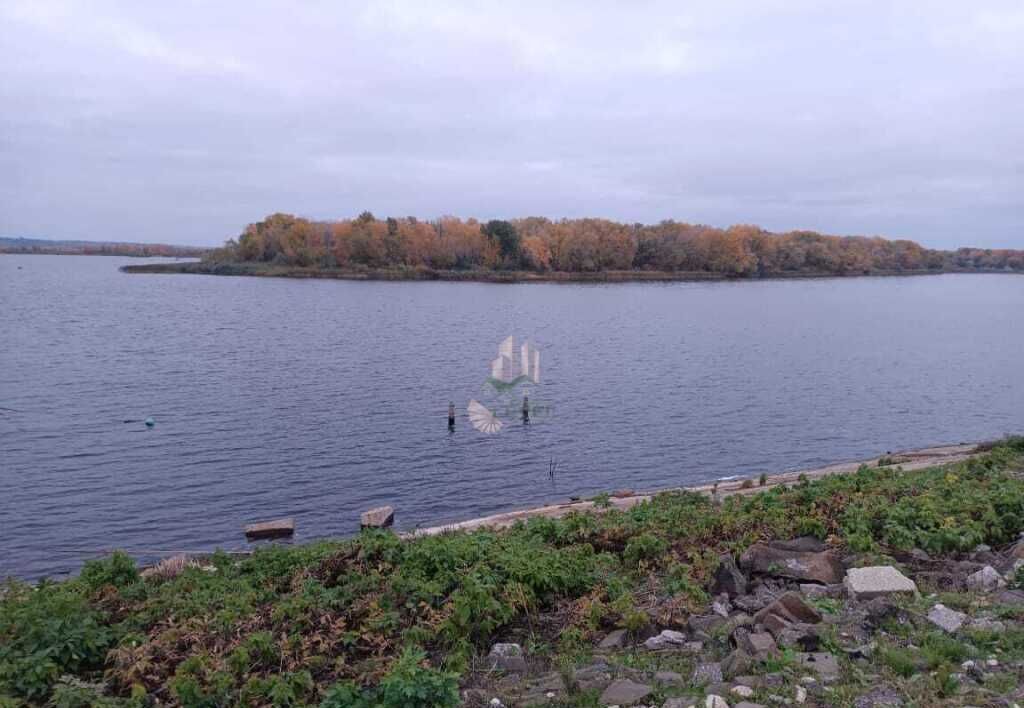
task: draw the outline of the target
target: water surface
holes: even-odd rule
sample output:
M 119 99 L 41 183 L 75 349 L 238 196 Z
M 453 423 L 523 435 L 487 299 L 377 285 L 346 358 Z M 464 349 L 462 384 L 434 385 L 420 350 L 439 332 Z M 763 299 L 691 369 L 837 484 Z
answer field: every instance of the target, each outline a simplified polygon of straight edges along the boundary
M 1024 276 L 972 275 L 719 283 L 615 284 L 503 284 L 329 281 L 119 273 L 118 266 L 138 260 L 100 257 L 0 256 L 0 407 L 0 447 L 0 574 L 32 578 L 69 572 L 108 548 L 128 548 L 143 558 L 179 550 L 245 547 L 243 524 L 283 516 L 295 516 L 299 540 L 354 533 L 360 511 L 383 504 L 395 505 L 400 528 L 429 525 L 619 488 L 649 489 L 826 464 L 903 448 L 995 437 L 1024 430 Z M 526 427 L 513 421 L 496 436 L 470 429 L 464 410 L 470 398 L 487 398 L 484 383 L 499 342 L 509 335 L 532 340 L 541 351 L 542 381 L 530 398 L 551 413 Z M 445 427 L 449 399 L 461 409 L 455 434 Z

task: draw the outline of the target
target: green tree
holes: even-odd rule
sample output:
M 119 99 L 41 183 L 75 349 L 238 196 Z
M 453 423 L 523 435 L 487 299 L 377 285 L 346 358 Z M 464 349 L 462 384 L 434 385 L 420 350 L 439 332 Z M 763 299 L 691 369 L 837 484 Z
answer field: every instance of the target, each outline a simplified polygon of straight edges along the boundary
M 502 220 L 491 220 L 481 227 L 482 233 L 499 245 L 502 258 L 506 265 L 517 266 L 521 259 L 521 242 L 519 233 L 510 222 Z

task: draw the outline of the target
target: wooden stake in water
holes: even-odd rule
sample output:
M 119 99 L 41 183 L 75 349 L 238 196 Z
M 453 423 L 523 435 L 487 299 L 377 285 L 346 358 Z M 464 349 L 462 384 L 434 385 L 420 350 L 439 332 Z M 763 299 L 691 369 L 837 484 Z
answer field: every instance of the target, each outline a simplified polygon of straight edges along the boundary
M 455 425 L 455 407 L 453 402 L 449 402 L 448 411 L 448 425 L 449 431 L 454 431 Z
M 529 416 L 529 400 L 527 395 L 524 395 L 522 409 L 522 420 L 524 424 L 529 424 L 530 421 Z

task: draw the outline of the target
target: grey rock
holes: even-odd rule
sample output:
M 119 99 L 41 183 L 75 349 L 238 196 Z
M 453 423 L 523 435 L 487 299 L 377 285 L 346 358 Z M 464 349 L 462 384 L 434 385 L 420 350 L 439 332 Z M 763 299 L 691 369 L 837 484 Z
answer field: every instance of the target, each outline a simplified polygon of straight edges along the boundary
M 712 603 L 712 612 L 726 619 L 729 615 L 729 605 L 718 600 L 717 600 Z
M 893 689 L 888 687 L 880 687 L 871 690 L 855 699 L 854 704 L 855 708 L 898 708 L 903 706 L 903 701 L 899 694 Z
M 781 686 L 784 682 L 784 678 L 781 674 L 775 673 L 760 675 L 739 675 L 732 678 L 733 684 L 739 684 L 748 686 L 752 688 L 761 688 Z
M 728 696 L 732 683 L 724 681 L 722 682 L 709 684 L 704 687 L 705 695 L 709 695 L 713 694 L 721 696 Z
M 840 675 L 840 668 L 835 656 L 826 652 L 814 652 L 810 653 L 798 653 L 796 656 L 799 665 L 805 669 L 812 670 L 817 673 L 823 683 L 830 683 L 839 679 Z
M 763 704 L 749 702 L 747 701 L 742 701 L 733 707 L 735 708 L 766 708 Z
M 390 506 L 383 506 L 361 513 L 361 528 L 384 528 L 389 527 L 393 524 L 394 518 L 394 509 Z
M 729 708 L 729 705 L 724 698 L 716 694 L 707 694 L 704 704 L 705 708 Z
M 724 680 L 722 666 L 716 662 L 697 663 L 694 669 L 691 678 L 691 682 L 695 685 L 699 686 L 714 683 L 719 683 Z
M 727 594 L 730 598 L 745 595 L 747 591 L 747 579 L 739 569 L 731 555 L 722 555 L 719 559 L 719 565 L 714 577 L 712 592 L 717 595 L 723 593 Z
M 869 600 L 877 597 L 896 594 L 917 594 L 916 584 L 892 566 L 874 566 L 862 568 L 851 568 L 847 572 L 844 584 L 848 593 L 853 600 Z
M 685 680 L 681 674 L 671 671 L 659 671 L 654 674 L 654 681 L 657 683 L 669 685 L 682 685 Z
M 649 638 L 644 642 L 644 647 L 651 651 L 659 651 L 668 649 L 677 650 L 683 647 L 687 642 L 687 636 L 681 632 L 670 630 L 664 630 L 659 634 Z
M 617 649 L 625 646 L 628 632 L 624 629 L 619 629 L 611 632 L 602 639 L 598 646 L 599 649 Z
M 573 680 L 580 690 L 602 690 L 611 682 L 612 678 L 609 666 L 603 662 L 597 662 L 588 666 L 575 670 L 573 676 Z
M 1014 606 L 1019 606 L 1024 605 L 1024 590 L 1004 590 L 997 593 L 993 599 L 1000 604 Z
M 765 544 L 755 544 L 744 552 L 740 559 L 740 567 L 750 573 L 828 584 L 840 582 L 842 578 L 843 568 L 837 556 L 830 551 L 806 552 L 782 549 Z
M 698 632 L 707 635 L 726 623 L 726 619 L 717 615 L 711 615 L 709 616 L 691 616 L 688 620 L 688 627 L 693 632 Z
M 820 552 L 826 550 L 826 545 L 821 540 L 811 536 L 804 536 L 789 540 L 779 540 L 769 541 L 767 545 L 775 549 L 786 551 L 807 552 Z
M 480 706 L 487 705 L 489 700 L 489 692 L 482 689 L 467 689 L 461 692 L 463 703 L 464 705 L 473 706 Z
M 755 613 L 767 605 L 771 600 L 760 597 L 756 595 L 744 595 L 732 599 L 734 606 L 748 613 Z
M 1009 558 L 1016 559 L 1024 559 L 1024 533 L 1021 534 L 1021 539 L 1010 548 L 1007 554 Z
M 968 621 L 967 625 L 970 629 L 975 630 L 1001 633 L 1006 631 L 1007 627 L 1006 623 L 1000 620 L 996 620 L 989 618 L 976 618 Z
M 986 565 L 984 568 L 968 576 L 966 580 L 967 587 L 970 591 L 989 593 L 1002 588 L 1006 586 L 1006 582 L 1003 578 L 992 566 Z
M 895 617 L 901 612 L 901 608 L 897 605 L 887 596 L 880 596 L 866 602 L 862 607 L 865 617 L 871 624 L 876 626 L 888 619 Z
M 662 708 L 694 708 L 700 704 L 701 700 L 696 697 L 687 696 L 685 697 L 676 697 L 667 699 L 662 705 Z
M 851 659 L 870 659 L 874 654 L 877 649 L 877 642 L 869 642 L 855 646 L 843 648 L 844 653 Z
M 817 611 L 803 600 L 799 593 L 793 592 L 786 592 L 756 614 L 753 619 L 755 624 L 762 625 L 777 638 L 784 629 L 798 623 L 815 624 L 821 621 L 822 617 Z
M 928 613 L 927 618 L 931 623 L 949 633 L 954 633 L 959 630 L 967 619 L 967 615 L 963 613 L 953 610 L 941 604 L 936 604 Z
M 972 660 L 968 660 L 961 663 L 961 670 L 968 676 L 978 682 L 982 682 L 985 677 L 984 669 L 976 662 Z
M 563 678 L 556 672 L 551 672 L 530 683 L 526 691 L 521 694 L 519 704 L 524 705 L 542 705 L 565 695 L 568 691 Z
M 610 684 L 600 696 L 600 702 L 604 705 L 632 706 L 638 703 L 653 693 L 652 687 L 644 684 L 637 683 L 629 679 L 618 679 Z
M 720 666 L 721 676 L 725 678 L 730 678 L 747 673 L 753 668 L 755 662 L 751 656 L 741 649 L 737 649 L 732 652 L 721 662 Z
M 806 623 L 795 623 L 787 625 L 776 633 L 777 643 L 781 646 L 789 648 L 797 648 L 807 651 L 816 651 L 821 644 L 821 636 L 818 625 Z
M 731 635 L 739 629 L 744 628 L 751 627 L 755 624 L 753 618 L 745 613 L 737 613 L 725 620 L 720 626 L 720 630 L 727 636 Z
M 488 657 L 489 662 L 493 668 L 499 669 L 510 672 L 526 672 L 527 666 L 521 645 L 513 643 L 498 643 L 493 645 Z
M 808 598 L 812 599 L 817 598 L 840 598 L 845 596 L 845 591 L 844 586 L 840 583 L 829 585 L 825 585 L 814 583 L 803 583 L 798 586 L 801 593 Z
M 932 560 L 930 555 L 925 551 L 921 549 L 914 548 L 908 554 L 911 559 L 918 562 L 924 563 L 929 562 Z
M 766 632 L 759 632 L 755 633 L 737 633 L 738 639 L 736 646 L 757 660 L 763 660 L 772 656 L 778 653 L 778 649 L 775 641 L 771 634 Z

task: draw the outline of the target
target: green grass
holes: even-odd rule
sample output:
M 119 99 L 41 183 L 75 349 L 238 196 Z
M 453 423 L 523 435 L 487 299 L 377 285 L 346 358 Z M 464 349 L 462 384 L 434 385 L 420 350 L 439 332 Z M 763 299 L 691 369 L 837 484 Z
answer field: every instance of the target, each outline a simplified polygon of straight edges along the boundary
M 216 572 L 190 567 L 170 581 L 143 580 L 124 554 L 88 564 L 78 579 L 32 587 L 10 582 L 0 598 L 0 706 L 29 704 L 140 706 L 151 700 L 187 706 L 253 705 L 441 708 L 455 704 L 454 686 L 469 675 L 495 640 L 512 638 L 554 664 L 584 661 L 596 639 L 615 626 L 638 630 L 650 620 L 642 603 L 654 593 L 683 614 L 705 603 L 719 553 L 740 551 L 756 541 L 809 532 L 873 554 L 918 546 L 932 553 L 967 550 L 982 542 L 995 546 L 1011 541 L 1024 529 L 1024 481 L 1014 474 L 1024 456 L 1024 439 L 1010 439 L 976 461 L 904 474 L 892 468 L 868 469 L 747 496 L 730 496 L 717 506 L 701 494 L 670 492 L 627 510 L 534 519 L 501 532 L 483 530 L 402 541 L 389 532 L 366 532 L 353 540 L 261 549 L 242 561 L 221 553 L 209 560 Z M 948 665 L 970 649 L 937 636 L 921 646 L 930 666 Z M 906 658 L 894 647 L 881 652 L 886 664 L 900 677 L 908 674 Z M 1019 649 L 1020 637 L 988 639 Z

